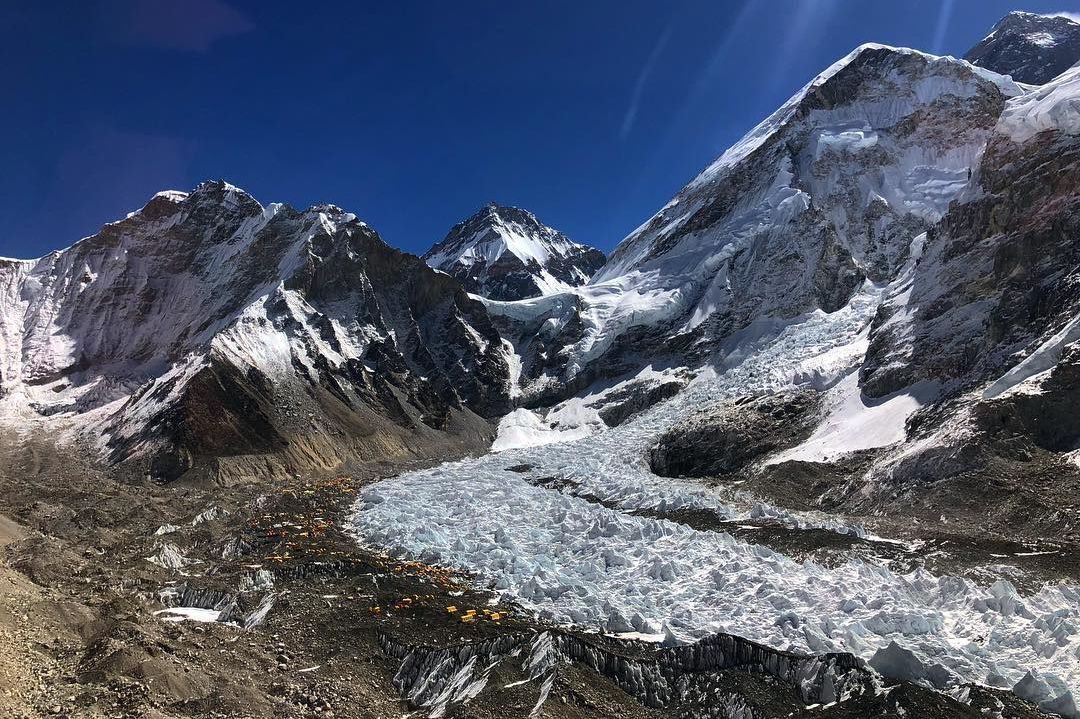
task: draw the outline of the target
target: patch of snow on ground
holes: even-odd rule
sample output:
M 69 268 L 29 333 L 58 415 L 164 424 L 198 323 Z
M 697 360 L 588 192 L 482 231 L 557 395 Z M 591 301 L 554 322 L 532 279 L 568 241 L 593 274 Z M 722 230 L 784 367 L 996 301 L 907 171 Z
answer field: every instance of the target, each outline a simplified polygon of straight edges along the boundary
M 858 385 L 858 372 L 854 371 L 828 392 L 825 398 L 830 410 L 824 420 L 807 440 L 791 449 L 773 456 L 768 461 L 769 465 L 790 460 L 814 462 L 834 461 L 839 455 L 857 451 L 888 446 L 903 441 L 906 436 L 905 424 L 908 417 L 936 395 L 936 384 L 925 382 L 883 398 L 875 399 L 865 398 Z
M 174 607 L 161 610 L 155 612 L 155 616 L 160 616 L 163 620 L 173 622 L 178 622 L 186 620 L 208 623 L 217 622 L 220 616 L 221 612 L 217 610 L 195 607 Z
M 989 386 L 983 393 L 984 400 L 996 398 L 1029 379 L 1044 374 L 1056 366 L 1065 347 L 1080 339 L 1080 314 L 1069 322 L 1058 332 L 1047 340 L 1022 361 Z

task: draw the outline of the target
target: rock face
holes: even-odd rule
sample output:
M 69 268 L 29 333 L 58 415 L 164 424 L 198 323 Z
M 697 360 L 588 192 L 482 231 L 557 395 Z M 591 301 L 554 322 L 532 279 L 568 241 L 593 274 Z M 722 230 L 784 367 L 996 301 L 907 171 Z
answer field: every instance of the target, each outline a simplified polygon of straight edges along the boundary
M 1015 81 L 1041 85 L 1055 78 L 1080 60 L 1080 24 L 1069 17 L 1045 15 L 1017 11 L 1010 13 L 993 27 L 990 34 L 965 54 L 964 59 L 1003 75 L 1010 75 Z
M 489 204 L 469 218 L 453 227 L 444 240 L 433 246 L 422 258 L 432 267 L 455 277 L 471 292 L 495 300 L 516 300 L 554 294 L 586 283 L 605 260 L 603 253 L 593 248 L 573 242 L 560 232 L 543 224 L 531 213 L 523 209 Z
M 1073 327 L 1080 308 L 1075 244 L 1080 232 L 1080 114 L 1072 107 L 1080 93 L 1080 70 L 1071 71 L 1044 88 L 1038 98 L 1018 97 L 1006 107 L 967 190 L 929 233 L 910 292 L 897 303 L 885 303 L 875 321 L 861 379 L 864 392 L 879 397 L 921 379 L 938 378 L 967 389 L 991 381 L 984 394 L 993 398 L 1055 366 L 1063 347 L 1080 335 Z
M 1011 81 L 961 61 L 876 45 L 865 45 L 826 70 L 687 185 L 673 200 L 619 245 L 589 284 L 571 293 L 508 306 L 488 302 L 503 335 L 511 340 L 520 358 L 522 392 L 542 395 L 556 385 L 575 391 L 601 377 L 626 373 L 648 362 L 696 367 L 728 352 L 733 339 L 741 335 L 768 337 L 810 312 L 832 313 L 845 306 L 867 280 L 878 283 L 892 279 L 908 257 L 912 240 L 939 221 L 964 186 L 1008 98 L 1023 92 Z
M 819 400 L 817 391 L 797 390 L 752 398 L 743 398 L 733 403 L 708 408 L 688 417 L 660 437 L 649 453 L 650 469 L 661 476 L 715 477 L 738 472 L 755 460 L 797 444 L 808 436 L 816 423 Z
M 331 467 L 350 457 L 387 457 L 423 454 L 425 444 L 482 443 L 488 429 L 481 418 L 507 410 L 507 370 L 499 338 L 484 309 L 452 279 L 430 269 L 417 258 L 390 248 L 365 224 L 335 206 L 318 206 L 299 212 L 281 204 L 263 207 L 244 191 L 222 182 L 207 182 L 191 193 L 159 193 L 141 210 L 62 251 L 31 261 L 6 261 L 0 268 L 0 340 L 3 401 L 14 415 L 31 411 L 80 428 L 111 461 L 143 457 L 155 477 L 171 478 L 199 465 L 219 474 L 242 474 L 268 462 L 276 467 Z
M 1076 109 L 1080 91 L 1080 70 L 1072 69 L 1032 93 L 1012 99 L 1005 108 L 968 187 L 929 234 L 909 292 L 883 304 L 873 324 L 860 380 L 864 393 L 878 397 L 928 378 L 943 382 L 949 399 L 912 417 L 914 448 L 884 466 L 894 483 L 937 482 L 938 491 L 973 479 L 998 489 L 1002 483 L 986 483 L 985 478 L 999 476 L 1024 478 L 1026 486 L 1036 486 L 1034 479 L 1047 470 L 1058 477 L 1051 490 L 1075 491 L 1076 475 L 1069 454 L 1079 442 L 1076 339 L 1080 339 L 1080 266 L 1077 262 L 1080 233 L 1080 115 Z M 1037 498 L 1024 498 L 1024 528 L 1058 519 L 1048 488 Z M 1011 489 L 991 498 L 995 510 L 1019 503 Z

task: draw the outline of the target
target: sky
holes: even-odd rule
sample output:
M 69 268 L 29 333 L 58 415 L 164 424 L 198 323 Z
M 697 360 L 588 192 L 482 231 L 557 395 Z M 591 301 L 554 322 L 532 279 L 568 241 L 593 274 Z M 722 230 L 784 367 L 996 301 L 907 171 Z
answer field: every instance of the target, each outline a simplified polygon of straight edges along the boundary
M 203 180 L 223 178 L 247 190 L 263 203 L 284 202 L 298 208 L 329 201 L 359 215 L 391 245 L 419 254 L 444 237 L 450 227 L 490 201 L 524 207 L 572 238 L 608 251 L 670 199 L 690 178 L 825 67 L 863 42 L 872 41 L 961 56 L 1012 8 L 1037 12 L 1080 11 L 1077 0 L 1024 4 L 995 0 L 762 0 L 459 2 L 277 2 L 270 0 L 87 0 L 78 4 L 7 0 L 0 7 L 0 161 L 0 256 L 35 257 L 68 245 L 142 205 L 159 189 L 190 189 Z

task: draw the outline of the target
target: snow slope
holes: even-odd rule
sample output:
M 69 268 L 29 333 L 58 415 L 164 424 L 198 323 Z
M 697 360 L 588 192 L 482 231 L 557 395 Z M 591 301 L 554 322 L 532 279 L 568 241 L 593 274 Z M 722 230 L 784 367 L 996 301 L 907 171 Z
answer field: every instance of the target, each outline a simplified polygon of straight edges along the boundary
M 578 440 L 607 428 L 596 409 L 586 406 L 581 398 L 573 398 L 544 414 L 523 408 L 517 409 L 501 418 L 491 451 L 496 452 L 512 449 Z
M 1010 101 L 1002 115 L 997 127 L 998 131 L 1007 135 L 1016 142 L 1024 142 L 1040 132 L 1053 129 L 1069 135 L 1080 134 L 1080 65 L 1069 69 L 1050 82 Z
M 905 423 L 910 416 L 937 395 L 936 388 L 930 383 L 909 388 L 892 396 L 871 400 L 863 396 L 858 384 L 858 372 L 852 372 L 826 394 L 826 401 L 830 404 L 828 413 L 813 434 L 798 446 L 770 457 L 767 461 L 772 464 L 789 461 L 827 462 L 848 453 L 899 444 L 906 439 Z
M 713 234 L 702 236 L 685 232 L 686 222 L 718 192 L 718 185 L 757 153 L 782 140 L 798 140 L 800 153 L 793 167 L 770 163 L 770 169 L 781 174 L 767 193 L 772 196 L 766 217 L 735 215 L 741 225 L 753 220 L 781 224 L 798 211 L 796 198 L 819 201 L 828 199 L 860 160 L 873 162 L 877 176 L 858 189 L 862 205 L 881 197 L 900 210 L 935 219 L 943 214 L 949 202 L 966 182 L 966 175 L 988 134 L 967 125 L 961 138 L 934 138 L 933 144 L 916 144 L 895 132 L 900 121 L 947 98 L 968 99 L 990 91 L 988 84 L 1007 98 L 1023 93 L 1013 81 L 948 57 L 937 57 L 909 49 L 867 43 L 830 66 L 692 180 L 664 209 L 620 243 L 594 283 L 660 265 L 669 270 L 677 258 L 684 267 L 704 252 L 733 251 L 731 243 L 713 243 Z M 840 155 L 837 165 L 815 175 L 804 199 L 790 183 L 794 176 L 783 177 L 829 155 Z M 883 157 L 863 154 L 880 144 L 890 151 Z M 669 248 L 664 241 L 680 232 L 686 237 Z M 934 125 L 933 118 L 921 118 L 924 127 Z

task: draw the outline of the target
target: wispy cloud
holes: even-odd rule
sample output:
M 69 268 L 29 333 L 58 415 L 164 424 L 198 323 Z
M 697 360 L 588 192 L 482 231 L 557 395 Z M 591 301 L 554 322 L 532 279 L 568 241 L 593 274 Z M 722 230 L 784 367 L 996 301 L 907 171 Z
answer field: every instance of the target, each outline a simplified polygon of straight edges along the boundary
M 954 0 L 944 0 L 941 5 L 938 16 L 933 42 L 931 46 L 931 53 L 938 55 L 943 53 L 946 32 L 953 13 Z
M 659 57 L 669 41 L 671 34 L 671 25 L 669 24 L 660 34 L 637 78 L 631 95 L 631 99 L 620 130 L 620 140 L 625 141 L 632 129 L 636 120 L 645 86 Z
M 99 26 L 105 35 L 115 41 L 128 44 L 145 45 L 166 49 L 200 53 L 208 52 L 216 42 L 224 38 L 248 33 L 255 28 L 252 20 L 222 0 L 186 0 L 180 3 L 173 0 L 99 0 L 97 5 Z

